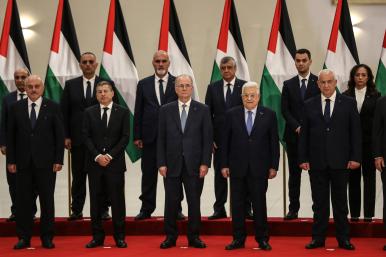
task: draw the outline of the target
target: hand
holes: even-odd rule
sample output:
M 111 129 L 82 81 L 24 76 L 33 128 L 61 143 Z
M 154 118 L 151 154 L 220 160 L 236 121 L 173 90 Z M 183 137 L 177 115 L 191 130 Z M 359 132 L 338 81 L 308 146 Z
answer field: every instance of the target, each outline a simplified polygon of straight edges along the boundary
M 381 173 L 383 170 L 383 169 L 385 166 L 384 158 L 382 157 L 377 157 L 379 158 L 375 158 L 375 165 L 376 169 L 380 171 Z
M 301 127 L 300 126 L 296 128 L 295 132 L 298 134 L 300 134 Z
M 16 173 L 16 164 L 8 164 L 7 167 L 8 171 L 11 173 Z
M 218 147 L 214 141 L 213 143 L 213 147 L 212 152 L 215 153 L 215 152 L 218 148 Z
M 276 177 L 277 173 L 278 172 L 274 169 L 273 168 L 269 169 L 268 179 L 272 179 Z
M 200 172 L 199 176 L 200 178 L 204 178 L 208 172 L 208 166 L 206 165 L 200 165 L 200 167 L 199 172 Z
M 167 169 L 167 167 L 166 166 L 163 166 L 159 167 L 159 172 L 161 176 L 166 177 Z
M 353 161 L 349 161 L 347 165 L 347 169 L 356 169 L 360 167 L 360 163 L 358 162 Z
M 298 166 L 303 170 L 310 170 L 310 166 L 308 162 L 306 163 L 302 163 Z
M 65 147 L 67 150 L 71 150 L 72 143 L 70 138 L 66 138 L 64 142 Z
M 228 178 L 230 176 L 230 172 L 229 168 L 222 168 L 221 172 L 223 177 L 226 178 Z
M 6 155 L 6 146 L 1 146 L 0 149 L 1 153 L 4 155 Z
M 143 147 L 143 141 L 141 140 L 135 140 L 134 143 L 135 144 L 137 148 L 142 149 Z
M 110 160 L 110 158 L 106 155 L 101 155 L 97 158 L 97 162 L 100 166 L 105 167 L 109 164 Z
M 61 171 L 62 167 L 62 165 L 60 164 L 54 164 L 53 167 L 53 172 L 57 172 Z

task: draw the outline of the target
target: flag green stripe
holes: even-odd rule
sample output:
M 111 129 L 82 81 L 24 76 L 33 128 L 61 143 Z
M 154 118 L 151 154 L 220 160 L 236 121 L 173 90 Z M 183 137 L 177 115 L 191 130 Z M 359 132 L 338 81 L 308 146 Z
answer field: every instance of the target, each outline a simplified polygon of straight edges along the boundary
M 5 84 L 1 78 L 0 76 L 0 112 L 1 114 L 2 103 L 4 96 L 6 96 L 9 92 Z
M 386 68 L 384 63 L 380 60 L 377 72 L 376 81 L 375 79 L 376 88 L 380 91 L 382 96 L 386 95 Z
M 284 134 L 285 125 L 285 121 L 282 115 L 281 108 L 281 93 L 279 89 L 272 78 L 266 66 L 264 66 L 263 74 L 261 84 L 261 104 L 265 107 L 269 108 L 276 112 L 278 124 L 279 135 L 281 143 L 285 146 L 283 138 Z
M 44 96 L 58 103 L 60 102 L 61 96 L 63 91 L 62 87 L 57 79 L 55 75 L 52 71 L 48 65 L 45 81 L 45 89 Z
M 126 148 L 126 152 L 133 163 L 140 159 L 141 155 L 141 151 L 134 145 L 134 140 L 133 142 L 134 136 L 134 125 L 133 127 L 134 121 L 134 116 L 132 111 L 130 109 L 130 138 L 129 143 Z M 118 96 L 118 100 L 120 105 L 125 107 L 128 108 L 128 106 L 126 102 L 120 93 L 118 88 L 116 88 L 116 92 Z M 112 80 L 108 74 L 104 68 L 105 67 L 101 66 L 99 76 L 104 79 L 108 80 Z
M 220 70 L 216 62 L 217 61 L 214 61 L 214 65 L 213 66 L 211 78 L 210 82 L 213 83 L 215 81 L 221 80 L 222 78 Z

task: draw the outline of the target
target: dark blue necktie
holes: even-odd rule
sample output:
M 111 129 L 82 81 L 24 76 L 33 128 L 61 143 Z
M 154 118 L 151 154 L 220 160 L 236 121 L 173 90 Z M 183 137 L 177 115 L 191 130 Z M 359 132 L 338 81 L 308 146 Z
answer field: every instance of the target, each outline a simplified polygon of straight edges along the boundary
M 163 85 L 163 81 L 161 78 L 159 81 L 159 88 L 160 100 L 160 104 L 163 105 L 165 104 L 165 95 Z
M 231 104 L 231 84 L 229 83 L 228 82 L 226 86 L 227 86 L 226 96 L 225 98 L 226 106 L 229 108 Z
M 246 123 L 248 135 L 250 135 L 252 130 L 253 125 L 252 116 L 253 112 L 252 111 L 248 111 L 247 114 L 248 114 L 247 119 L 247 123 Z
M 91 104 L 91 97 L 92 99 L 91 90 L 91 82 L 89 81 L 85 82 L 87 83 L 86 92 L 86 102 L 89 107 Z
M 31 110 L 30 117 L 31 127 L 34 128 L 36 124 L 36 120 L 37 120 L 35 108 L 36 104 L 34 103 L 32 103 L 31 106 Z
M 326 102 L 324 112 L 324 118 L 327 123 L 330 121 L 330 104 L 331 100 L 329 99 L 325 99 Z
M 302 79 L 301 81 L 301 85 L 300 89 L 302 98 L 304 100 L 305 95 L 307 87 L 306 89 L 306 79 Z

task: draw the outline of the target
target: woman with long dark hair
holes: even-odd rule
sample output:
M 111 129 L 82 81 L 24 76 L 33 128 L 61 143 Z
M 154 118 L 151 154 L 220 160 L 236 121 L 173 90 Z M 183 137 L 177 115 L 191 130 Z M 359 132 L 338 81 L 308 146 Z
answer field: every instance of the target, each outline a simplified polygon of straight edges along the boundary
M 374 164 L 374 159 L 372 155 L 372 127 L 376 102 L 380 95 L 375 86 L 373 73 L 368 65 L 364 64 L 358 64 L 352 68 L 348 84 L 348 88 L 343 94 L 350 96 L 356 99 L 358 111 L 360 113 L 362 134 L 362 165 L 357 169 L 350 171 L 349 186 L 349 202 L 351 221 L 358 221 L 360 216 L 361 204 L 361 178 L 363 175 L 363 184 L 364 214 L 364 221 L 371 222 L 374 215 L 375 203 L 376 181 L 376 170 Z

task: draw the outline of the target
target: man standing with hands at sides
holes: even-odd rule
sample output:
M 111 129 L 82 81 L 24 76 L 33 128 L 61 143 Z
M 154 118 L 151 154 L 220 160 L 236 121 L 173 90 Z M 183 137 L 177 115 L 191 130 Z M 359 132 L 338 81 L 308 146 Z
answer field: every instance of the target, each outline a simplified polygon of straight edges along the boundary
M 280 157 L 278 132 L 276 116 L 274 112 L 264 107 L 258 107 L 260 97 L 258 84 L 254 82 L 247 82 L 242 89 L 242 96 L 243 106 L 239 106 L 232 109 L 227 112 L 225 126 L 223 136 L 223 143 L 221 153 L 221 159 L 222 175 L 226 178 L 230 177 L 230 181 L 232 208 L 233 241 L 224 248 L 227 250 L 232 250 L 244 247 L 247 234 L 245 226 L 244 200 L 248 191 L 252 203 L 255 231 L 255 239 L 258 243 L 261 250 L 271 250 L 269 243 L 266 200 L 266 193 L 268 186 L 268 179 L 272 179 L 276 176 Z
M 386 95 L 377 100 L 377 102 L 374 116 L 373 129 L 373 149 L 375 161 L 375 165 L 376 169 L 380 171 L 383 187 L 383 220 L 385 231 L 386 229 L 386 173 L 385 169 L 386 147 Z M 386 251 L 386 245 L 384 245 L 383 250 Z
M 300 208 L 300 203 L 299 199 L 300 195 L 301 179 L 301 170 L 298 164 L 298 139 L 301 128 L 301 112 L 305 101 L 310 98 L 319 94 L 320 91 L 317 85 L 317 77 L 309 71 L 312 63 L 310 50 L 304 49 L 300 49 L 296 51 L 295 60 L 295 65 L 298 72 L 298 75 L 284 82 L 283 85 L 281 101 L 281 107 L 283 116 L 286 122 L 284 137 L 287 147 L 287 155 L 289 166 L 289 178 L 288 182 L 289 194 L 289 211 L 284 218 L 286 220 L 298 219 L 298 212 Z
M 12 173 L 16 173 L 16 210 L 17 214 L 16 225 L 17 233 L 19 240 L 13 249 L 21 249 L 30 247 L 30 241 L 32 234 L 33 217 L 32 212 L 35 191 L 36 189 L 40 200 L 41 217 L 40 220 L 41 241 L 44 248 L 50 249 L 55 247 L 52 241 L 54 234 L 54 219 L 55 215 L 54 206 L 54 194 L 56 177 L 56 173 L 62 169 L 64 150 L 64 132 L 62 118 L 59 105 L 47 99 L 42 97 L 44 90 L 43 82 L 39 76 L 35 75 L 31 75 L 25 80 L 26 90 L 28 98 L 17 102 L 10 108 L 7 132 L 7 155 L 8 171 Z
M 1 113 L 1 119 L 0 142 L 0 147 L 2 155 L 6 155 L 7 124 L 8 120 L 8 113 L 12 104 L 20 100 L 26 99 L 27 95 L 25 91 L 25 80 L 30 74 L 27 68 L 17 68 L 14 73 L 14 79 L 15 85 L 17 89 L 7 95 L 3 99 Z M 6 219 L 7 222 L 11 222 L 16 221 L 16 174 L 8 172 L 6 172 L 7 181 L 8 183 L 11 200 L 11 213 L 10 217 Z M 36 193 L 35 195 L 35 202 L 33 206 L 33 214 L 34 216 L 37 210 L 36 205 Z
M 215 194 L 216 200 L 213 206 L 215 212 L 207 218 L 210 220 L 225 218 L 227 217 L 226 211 L 224 206 L 227 200 L 228 188 L 227 179 L 224 178 L 221 173 L 220 153 L 222 142 L 222 135 L 225 124 L 225 112 L 233 107 L 242 105 L 241 92 L 242 87 L 246 81 L 236 78 L 236 62 L 234 58 L 229 56 L 221 58 L 220 65 L 220 70 L 222 79 L 212 83 L 208 86 L 205 100 L 205 104 L 209 106 L 212 120 L 214 133 L 213 134 L 214 139 L 213 146 L 213 162 L 215 171 L 214 176 L 215 177 L 214 184 Z
M 174 88 L 175 77 L 168 72 L 170 61 L 167 52 L 160 50 L 153 55 L 152 64 L 154 68 L 155 74 L 140 80 L 137 87 L 134 117 L 134 142 L 138 148 L 142 150 L 142 154 L 141 167 L 142 171 L 141 188 L 141 196 L 138 198 L 143 202 L 139 213 L 134 220 L 142 220 L 150 218 L 156 207 L 156 198 L 158 174 L 156 155 L 156 150 L 158 127 L 158 115 L 160 107 L 166 104 L 177 100 L 177 96 Z M 177 219 L 182 220 L 185 218 L 181 211 L 181 203 L 180 205 Z M 184 197 L 181 194 L 181 200 Z
M 361 132 L 360 119 L 355 100 L 341 94 L 336 91 L 337 80 L 333 71 L 325 69 L 318 74 L 318 85 L 322 93 L 310 99 L 305 102 L 299 141 L 299 159 L 300 167 L 304 170 L 309 170 L 313 203 L 314 218 L 312 229 L 312 241 L 306 245 L 306 249 L 313 249 L 325 246 L 325 241 L 330 213 L 330 190 L 336 231 L 336 237 L 340 248 L 348 250 L 355 250 L 354 245 L 350 243 L 349 231 L 347 197 L 347 187 L 350 169 L 355 169 L 359 167 L 361 159 Z
M 72 199 L 71 208 L 72 213 L 68 219 L 70 221 L 79 220 L 83 219 L 83 211 L 86 195 L 86 182 L 87 174 L 84 168 L 85 150 L 82 134 L 82 128 L 84 112 L 87 107 L 98 104 L 95 94 L 95 87 L 102 79 L 95 74 L 98 64 L 95 54 L 90 52 L 86 52 L 81 55 L 79 66 L 82 71 L 83 75 L 79 77 L 66 81 L 60 104 L 63 114 L 65 130 L 65 148 L 71 151 L 71 168 L 72 176 L 71 195 Z M 108 200 L 104 192 L 101 196 L 104 202 L 101 215 L 103 220 L 107 220 L 111 218 L 108 213 Z M 114 102 L 118 103 L 118 98 L 114 97 Z
M 184 185 L 188 206 L 188 229 L 187 234 L 189 246 L 196 248 L 206 248 L 205 243 L 199 239 L 199 230 L 201 221 L 200 204 L 200 198 L 203 186 L 204 178 L 208 171 L 211 161 L 211 152 L 213 143 L 211 122 L 209 108 L 205 105 L 191 99 L 193 88 L 192 78 L 188 75 L 181 75 L 176 78 L 175 85 L 175 90 L 178 96 L 178 100 L 161 107 L 159 114 L 159 123 L 157 143 L 157 165 L 159 169 L 159 173 L 164 177 L 165 191 L 165 208 L 164 223 L 166 238 L 160 245 L 161 250 L 175 246 L 178 235 L 177 225 L 176 223 L 182 190 L 182 184 Z
M 126 248 L 125 235 L 125 216 L 124 173 L 126 171 L 125 156 L 125 149 L 129 141 L 130 135 L 130 119 L 129 110 L 116 104 L 112 101 L 114 94 L 113 87 L 110 81 L 100 81 L 96 87 L 96 97 L 99 103 L 85 110 L 85 114 L 83 128 L 83 134 L 87 150 L 86 157 L 86 170 L 89 176 L 89 182 L 91 215 L 91 219 L 93 238 L 86 246 L 86 248 L 94 248 L 98 246 L 103 246 L 105 235 L 102 225 L 102 219 L 100 215 L 103 204 L 100 197 L 104 187 L 107 187 L 107 194 L 111 200 L 112 214 L 112 219 L 114 230 L 114 239 L 118 248 Z

